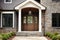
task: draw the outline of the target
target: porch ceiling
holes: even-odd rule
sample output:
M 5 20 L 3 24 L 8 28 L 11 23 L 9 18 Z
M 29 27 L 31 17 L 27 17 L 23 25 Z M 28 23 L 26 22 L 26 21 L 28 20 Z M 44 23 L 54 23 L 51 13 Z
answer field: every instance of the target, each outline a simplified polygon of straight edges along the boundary
M 41 8 L 41 10 L 45 10 L 45 7 L 35 1 L 31 0 L 28 0 L 24 2 L 23 3 L 18 5 L 18 6 L 15 7 L 16 10 L 18 10 L 22 7 L 31 7 Z M 27 6 L 27 5 L 28 5 L 29 6 Z

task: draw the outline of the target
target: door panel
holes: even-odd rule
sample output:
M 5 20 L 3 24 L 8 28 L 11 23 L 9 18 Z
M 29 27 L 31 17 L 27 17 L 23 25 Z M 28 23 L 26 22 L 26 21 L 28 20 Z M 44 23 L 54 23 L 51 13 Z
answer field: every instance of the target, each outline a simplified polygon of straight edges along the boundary
M 34 30 L 34 25 L 33 20 L 33 16 L 28 16 L 27 19 L 27 26 L 28 26 L 27 30 L 31 31 Z
M 38 24 L 38 19 L 35 15 L 34 17 L 32 16 L 24 16 L 23 19 L 23 31 L 38 31 L 38 27 L 39 29 Z

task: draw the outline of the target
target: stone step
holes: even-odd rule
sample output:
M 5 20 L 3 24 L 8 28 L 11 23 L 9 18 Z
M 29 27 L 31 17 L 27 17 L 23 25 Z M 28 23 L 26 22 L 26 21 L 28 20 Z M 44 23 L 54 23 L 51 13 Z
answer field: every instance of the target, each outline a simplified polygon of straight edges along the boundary
M 39 32 L 17 32 L 16 35 L 19 36 L 43 36 L 43 33 Z

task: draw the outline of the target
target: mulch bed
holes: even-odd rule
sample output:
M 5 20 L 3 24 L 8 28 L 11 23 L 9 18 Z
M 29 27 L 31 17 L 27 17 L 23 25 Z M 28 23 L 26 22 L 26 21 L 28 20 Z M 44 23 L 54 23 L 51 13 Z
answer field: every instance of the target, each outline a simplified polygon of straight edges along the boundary
M 16 36 L 12 36 L 12 37 L 7 40 L 11 40 Z

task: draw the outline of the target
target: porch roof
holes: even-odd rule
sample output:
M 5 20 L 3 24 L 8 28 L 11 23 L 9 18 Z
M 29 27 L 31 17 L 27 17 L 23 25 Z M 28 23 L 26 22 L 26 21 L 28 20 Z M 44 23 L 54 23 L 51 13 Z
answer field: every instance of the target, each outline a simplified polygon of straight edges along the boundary
M 30 2 L 31 2 L 36 5 L 38 6 L 36 7 L 39 7 L 43 10 L 47 9 L 42 5 L 35 1 L 31 0 L 28 0 L 26 1 L 21 4 L 20 4 L 14 8 L 17 10 L 21 7 L 24 6 L 24 5 L 29 3 Z

